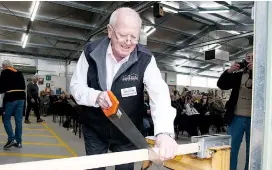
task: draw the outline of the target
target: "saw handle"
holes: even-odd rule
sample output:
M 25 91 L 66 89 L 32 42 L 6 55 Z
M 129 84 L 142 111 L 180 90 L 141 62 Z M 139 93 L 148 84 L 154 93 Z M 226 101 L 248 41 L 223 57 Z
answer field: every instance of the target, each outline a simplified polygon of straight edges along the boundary
M 109 97 L 112 104 L 112 106 L 110 108 L 106 109 L 102 109 L 105 115 L 108 117 L 112 115 L 116 114 L 119 106 L 119 102 L 115 95 L 114 95 L 112 91 L 107 91 Z

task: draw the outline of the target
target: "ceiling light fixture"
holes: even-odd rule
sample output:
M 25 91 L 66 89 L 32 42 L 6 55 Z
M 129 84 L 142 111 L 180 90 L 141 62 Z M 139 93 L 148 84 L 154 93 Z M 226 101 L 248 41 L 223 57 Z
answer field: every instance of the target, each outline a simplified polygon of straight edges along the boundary
M 21 41 L 24 42 L 24 41 L 26 34 L 25 32 L 22 37 Z
M 207 9 L 214 8 L 218 8 L 223 6 L 219 4 L 202 4 L 198 7 L 203 8 L 209 8 Z
M 148 29 L 150 30 L 146 32 L 147 37 L 148 36 L 152 34 L 154 31 L 155 33 L 156 28 L 154 27 L 150 29 Z
M 160 1 L 160 3 L 168 6 L 174 8 L 179 9 L 179 4 L 176 2 L 162 1 Z
M 177 12 L 179 11 L 175 10 L 165 7 L 163 7 L 163 10 L 167 12 L 174 13 L 179 13 Z
M 240 33 L 236 31 L 226 31 L 228 32 L 235 35 L 239 35 Z
M 226 13 L 230 11 L 228 10 L 209 10 L 205 11 L 199 11 L 199 13 Z
M 39 1 L 33 1 L 34 5 L 33 9 L 32 7 L 33 10 L 31 12 L 31 21 L 34 21 L 35 18 L 39 7 L 40 3 Z
M 26 46 L 26 44 L 28 40 L 28 34 L 25 34 L 23 41 L 22 48 L 25 48 Z

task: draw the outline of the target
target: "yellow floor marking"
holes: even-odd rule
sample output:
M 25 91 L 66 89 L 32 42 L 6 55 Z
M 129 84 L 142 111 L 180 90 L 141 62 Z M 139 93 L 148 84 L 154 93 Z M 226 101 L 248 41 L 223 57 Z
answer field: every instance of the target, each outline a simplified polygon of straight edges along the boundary
M 56 144 L 50 143 L 46 143 L 32 142 L 23 142 L 23 145 L 29 145 L 44 146 L 52 146 L 61 147 L 65 147 L 61 144 Z M 7 144 L 4 142 L 0 142 L 0 144 Z
M 41 128 L 42 129 L 32 128 L 23 128 L 23 130 L 29 130 L 40 131 L 45 130 L 47 129 Z
M 55 137 L 59 142 L 60 143 L 74 156 L 77 157 L 75 156 L 79 156 L 74 152 L 76 151 L 74 151 L 68 146 L 69 145 L 65 143 L 55 132 L 44 123 L 42 123 L 47 130 L 54 136 L 55 136 Z
M 40 137 L 54 138 L 56 137 L 54 136 L 42 134 L 24 134 L 21 136 L 27 136 Z M 0 133 L 0 135 L 7 136 L 6 133 Z
M 43 158 L 47 159 L 45 158 L 53 159 L 68 158 L 72 156 L 57 155 L 52 155 L 36 154 L 32 154 L 16 153 L 4 152 L 0 152 L 0 156 L 9 156 L 22 157 L 26 157 L 39 158 Z

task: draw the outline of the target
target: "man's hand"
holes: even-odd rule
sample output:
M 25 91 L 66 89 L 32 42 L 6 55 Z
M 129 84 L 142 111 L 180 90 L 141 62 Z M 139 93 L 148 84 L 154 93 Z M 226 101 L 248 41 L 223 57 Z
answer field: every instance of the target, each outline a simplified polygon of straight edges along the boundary
M 233 73 L 231 72 L 238 71 L 240 69 L 240 65 L 237 63 L 233 63 L 235 64 L 232 64 L 231 68 L 228 69 L 228 73 Z
M 253 63 L 249 63 L 247 66 L 250 71 L 254 70 L 253 69 Z
M 31 102 L 34 103 L 35 103 L 35 101 L 32 97 Z
M 112 104 L 108 95 L 107 91 L 104 91 L 100 93 L 97 98 L 96 103 L 103 109 L 107 109 L 112 106 Z
M 166 134 L 161 134 L 156 137 L 155 147 L 159 149 L 159 150 L 158 154 L 161 160 L 164 161 L 169 159 L 173 159 L 176 155 L 177 150 L 178 146 L 178 145 L 175 140 Z

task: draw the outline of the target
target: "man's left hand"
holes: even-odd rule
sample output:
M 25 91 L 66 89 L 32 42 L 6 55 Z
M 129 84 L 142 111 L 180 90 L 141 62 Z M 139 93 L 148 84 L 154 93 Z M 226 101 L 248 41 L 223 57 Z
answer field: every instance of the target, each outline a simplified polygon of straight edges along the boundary
M 155 147 L 159 149 L 158 152 L 158 154 L 161 160 L 163 161 L 167 160 L 172 159 L 176 156 L 176 152 L 177 152 L 178 145 L 175 140 L 166 134 L 161 134 L 156 137 Z

